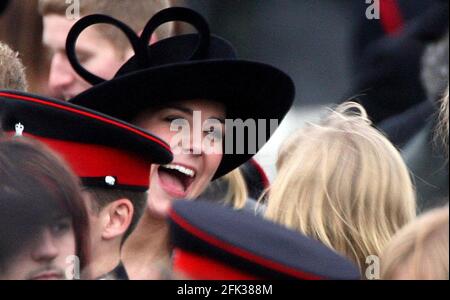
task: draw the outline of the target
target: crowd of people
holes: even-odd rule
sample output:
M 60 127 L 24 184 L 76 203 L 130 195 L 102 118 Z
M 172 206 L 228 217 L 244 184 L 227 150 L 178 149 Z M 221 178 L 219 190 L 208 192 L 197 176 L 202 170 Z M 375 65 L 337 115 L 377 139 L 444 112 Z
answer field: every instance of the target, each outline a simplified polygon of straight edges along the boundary
M 267 64 L 239 59 L 231 42 L 213 34 L 206 19 L 194 10 L 178 6 L 179 1 L 161 0 L 110 1 L 106 0 L 80 0 L 80 18 L 67 18 L 68 4 L 60 0 L 39 0 L 39 12 L 43 21 L 42 41 L 51 53 L 46 96 L 29 92 L 27 73 L 18 53 L 0 40 L 0 280 L 94 279 L 113 280 L 201 279 L 225 280 L 230 279 L 449 279 L 448 138 L 449 134 L 448 41 L 448 0 L 438 0 L 422 15 L 416 16 L 396 31 L 392 26 L 361 48 L 357 66 L 360 73 L 354 94 L 366 93 L 362 99 L 354 99 L 329 107 L 322 119 L 298 129 L 281 144 L 276 163 L 277 177 L 271 182 L 253 157 L 273 135 L 272 120 L 280 124 L 293 105 L 297 89 L 291 77 L 278 68 Z M 421 89 L 424 98 L 409 99 L 411 92 Z

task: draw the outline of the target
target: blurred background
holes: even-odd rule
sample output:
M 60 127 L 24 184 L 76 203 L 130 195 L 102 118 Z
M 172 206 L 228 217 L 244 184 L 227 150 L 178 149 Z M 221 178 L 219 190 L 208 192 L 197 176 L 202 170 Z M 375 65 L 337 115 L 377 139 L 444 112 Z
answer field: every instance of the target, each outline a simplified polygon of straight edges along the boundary
M 214 33 L 223 36 L 235 45 L 241 58 L 260 61 L 277 66 L 292 76 L 298 87 L 297 104 L 307 106 L 333 102 L 345 93 L 349 86 L 350 70 L 349 65 L 349 54 L 353 20 L 353 12 L 355 0 L 267 0 L 262 1 L 254 0 L 228 0 L 222 1 L 200 0 L 187 0 L 185 3 L 207 16 Z M 365 13 L 364 9 L 361 14 Z

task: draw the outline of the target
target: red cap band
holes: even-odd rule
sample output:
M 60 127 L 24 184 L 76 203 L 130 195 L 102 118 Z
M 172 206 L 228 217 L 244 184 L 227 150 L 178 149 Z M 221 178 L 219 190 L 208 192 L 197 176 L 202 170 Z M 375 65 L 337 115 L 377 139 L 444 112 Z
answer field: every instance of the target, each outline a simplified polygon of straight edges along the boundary
M 60 155 L 69 165 L 78 177 L 83 178 L 90 178 L 111 176 L 116 179 L 115 185 L 126 186 L 130 186 L 148 189 L 149 184 L 151 161 L 147 161 L 132 153 L 123 151 L 118 149 L 100 145 L 88 144 L 66 141 L 42 137 L 24 133 L 23 136 L 37 140 L 45 144 Z
M 191 252 L 188 252 L 178 248 L 174 249 L 173 264 L 173 272 L 189 277 L 186 279 L 197 280 L 255 280 L 262 279 L 241 271 L 223 263 L 204 256 L 197 255 Z

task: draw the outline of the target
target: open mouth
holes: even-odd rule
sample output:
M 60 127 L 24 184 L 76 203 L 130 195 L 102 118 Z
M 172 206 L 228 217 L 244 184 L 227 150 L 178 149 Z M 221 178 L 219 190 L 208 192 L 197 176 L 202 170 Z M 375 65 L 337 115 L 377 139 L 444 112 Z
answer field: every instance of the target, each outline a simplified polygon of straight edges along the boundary
M 164 189 L 171 194 L 176 197 L 186 197 L 188 193 L 189 188 L 195 179 L 196 175 L 196 171 L 188 167 L 183 166 L 176 164 L 169 164 L 158 167 L 158 175 L 161 183 Z

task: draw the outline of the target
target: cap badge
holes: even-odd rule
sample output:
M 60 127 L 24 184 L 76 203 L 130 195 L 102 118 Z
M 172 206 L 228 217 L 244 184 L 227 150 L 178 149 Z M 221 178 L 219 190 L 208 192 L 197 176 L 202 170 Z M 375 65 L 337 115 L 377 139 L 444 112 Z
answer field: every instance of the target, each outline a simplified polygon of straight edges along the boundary
M 19 137 L 23 136 L 24 126 L 23 124 L 19 123 L 18 122 L 15 126 L 15 136 L 18 137 Z
M 116 182 L 116 179 L 112 176 L 106 176 L 105 179 L 105 183 L 110 186 L 114 186 Z

